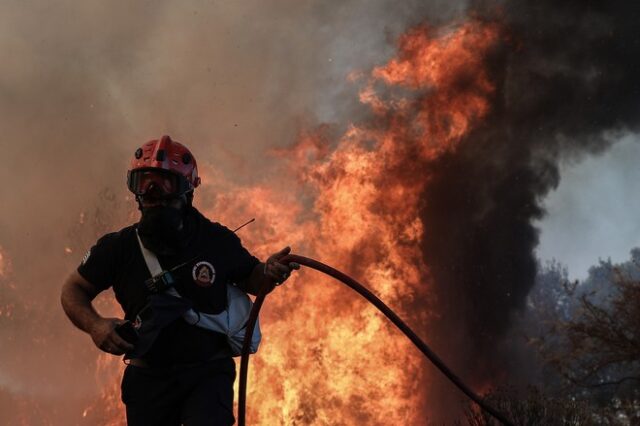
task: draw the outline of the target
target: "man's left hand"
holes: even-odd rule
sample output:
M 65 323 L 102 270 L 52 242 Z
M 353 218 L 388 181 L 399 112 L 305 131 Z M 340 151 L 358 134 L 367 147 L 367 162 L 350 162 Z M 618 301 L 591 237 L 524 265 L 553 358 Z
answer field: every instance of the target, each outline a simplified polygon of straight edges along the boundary
M 288 279 L 292 271 L 300 269 L 300 265 L 294 262 L 286 263 L 282 263 L 281 260 L 291 252 L 291 248 L 288 246 L 278 252 L 270 256 L 265 263 L 264 271 L 264 275 L 273 282 L 276 286 L 281 284 Z

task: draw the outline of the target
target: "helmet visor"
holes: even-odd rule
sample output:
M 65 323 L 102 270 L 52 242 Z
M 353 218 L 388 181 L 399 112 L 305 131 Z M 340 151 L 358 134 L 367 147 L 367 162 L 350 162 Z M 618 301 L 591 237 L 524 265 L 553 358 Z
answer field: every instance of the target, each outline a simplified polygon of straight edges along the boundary
M 131 171 L 128 178 L 128 186 L 130 191 L 138 196 L 148 196 L 160 198 L 165 198 L 179 196 L 183 194 L 187 189 L 188 184 L 183 177 L 167 171 L 154 169 Z

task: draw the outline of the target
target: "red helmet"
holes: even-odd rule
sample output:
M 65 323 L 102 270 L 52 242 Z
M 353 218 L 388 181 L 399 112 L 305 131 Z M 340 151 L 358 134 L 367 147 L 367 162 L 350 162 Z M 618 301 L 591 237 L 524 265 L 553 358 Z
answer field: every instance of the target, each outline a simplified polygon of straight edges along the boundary
M 201 182 L 198 176 L 196 160 L 188 149 L 181 144 L 172 140 L 168 135 L 164 135 L 158 140 L 151 140 L 135 151 L 127 177 L 128 189 L 137 196 L 154 193 L 154 196 L 167 197 L 181 196 L 197 187 Z

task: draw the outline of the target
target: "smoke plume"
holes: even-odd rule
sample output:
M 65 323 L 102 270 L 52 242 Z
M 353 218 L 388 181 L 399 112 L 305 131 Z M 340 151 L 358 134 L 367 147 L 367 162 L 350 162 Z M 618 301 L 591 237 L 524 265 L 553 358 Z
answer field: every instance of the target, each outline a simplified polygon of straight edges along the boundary
M 438 230 L 422 241 L 425 261 L 430 267 L 438 297 L 440 343 L 450 359 L 458 359 L 463 377 L 474 377 L 476 384 L 494 383 L 497 376 L 516 380 L 527 371 L 501 342 L 514 312 L 524 308 L 526 297 L 534 282 L 536 267 L 534 250 L 538 243 L 538 232 L 531 222 L 544 214 L 540 200 L 559 183 L 558 165 L 561 161 L 603 151 L 623 133 L 637 131 L 640 107 L 637 79 L 640 46 L 635 35 L 640 6 L 626 2 L 564 1 L 508 1 L 498 7 L 494 2 L 476 2 L 470 8 L 482 19 L 500 22 L 505 42 L 499 53 L 487 58 L 496 87 L 493 109 L 486 122 L 463 140 L 457 150 L 437 159 L 429 167 L 430 183 L 423 194 L 425 201 L 421 214 L 427 229 Z

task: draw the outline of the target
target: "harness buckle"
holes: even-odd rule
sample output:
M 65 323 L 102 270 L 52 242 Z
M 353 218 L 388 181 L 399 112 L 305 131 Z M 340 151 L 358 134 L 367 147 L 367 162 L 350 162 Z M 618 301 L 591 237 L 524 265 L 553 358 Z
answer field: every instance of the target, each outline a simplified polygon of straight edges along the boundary
M 175 281 L 170 271 L 163 271 L 163 272 L 148 279 L 144 283 L 147 289 L 153 294 L 157 294 L 163 292 L 168 289 L 174 286 Z

